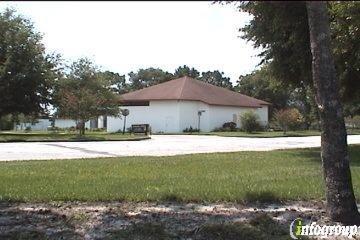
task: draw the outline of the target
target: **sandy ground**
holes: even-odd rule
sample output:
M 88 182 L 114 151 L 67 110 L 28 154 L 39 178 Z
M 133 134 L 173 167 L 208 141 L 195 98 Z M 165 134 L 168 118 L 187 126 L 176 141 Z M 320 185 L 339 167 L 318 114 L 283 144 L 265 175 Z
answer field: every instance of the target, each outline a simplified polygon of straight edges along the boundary
M 94 203 L 60 202 L 62 203 L 0 203 L 0 239 L 118 239 L 122 231 L 139 225 L 135 232 L 128 231 L 127 239 L 169 239 L 160 237 L 163 231 L 174 239 L 217 239 L 216 234 L 221 234 L 222 230 L 216 227 L 215 238 L 210 235 L 202 235 L 202 231 L 212 232 L 210 226 L 232 224 L 243 224 L 257 217 L 266 215 L 274 222 L 265 229 L 270 234 L 275 230 L 282 233 L 287 239 L 290 223 L 296 218 L 300 217 L 306 222 L 316 222 L 325 224 L 327 220 L 322 209 L 324 209 L 323 202 L 290 202 L 281 204 L 253 205 L 245 205 L 225 203 L 208 204 L 184 203 L 135 203 L 120 202 Z M 232 239 L 241 239 L 236 233 L 232 235 L 229 229 L 222 233 Z
M 59 159 L 89 158 L 102 157 L 141 156 L 160 156 L 199 153 L 246 151 L 265 151 L 279 149 L 318 147 L 320 146 L 320 136 L 302 137 L 257 138 L 226 137 L 212 136 L 167 135 L 153 135 L 152 139 L 140 141 L 100 142 L 65 142 L 4 143 L 0 143 L 0 161 L 13 160 Z M 360 144 L 360 135 L 350 135 L 348 138 L 348 144 Z

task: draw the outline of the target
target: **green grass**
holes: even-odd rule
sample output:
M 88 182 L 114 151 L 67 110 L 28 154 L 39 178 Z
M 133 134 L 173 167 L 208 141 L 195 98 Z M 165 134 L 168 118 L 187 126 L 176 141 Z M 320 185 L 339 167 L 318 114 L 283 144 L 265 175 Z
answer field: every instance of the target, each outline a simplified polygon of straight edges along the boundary
M 65 201 L 69 200 L 92 201 L 122 200 L 133 201 L 161 201 L 166 200 L 189 201 L 250 201 L 261 200 L 265 201 L 274 200 L 320 199 L 324 198 L 324 190 L 319 153 L 319 149 L 303 149 L 299 150 L 282 150 L 266 152 L 248 152 L 201 154 L 186 155 L 167 157 L 134 157 L 47 161 L 16 161 L 0 163 L 0 200 L 29 201 Z M 354 145 L 350 147 L 354 188 L 358 197 L 360 197 L 360 145 Z
M 9 132 L 0 132 L 0 142 L 29 142 L 64 141 L 111 141 L 132 140 L 136 140 L 149 138 L 147 136 L 139 135 L 135 135 L 126 133 L 126 134 L 117 133 L 95 132 L 89 132 L 91 131 L 86 132 L 84 136 L 80 136 L 74 132 L 71 133 L 67 132 L 51 132 L 37 131 L 31 132 L 25 133 L 27 132 L 20 132 L 13 131 Z
M 234 137 L 246 137 L 263 138 L 284 137 L 293 137 L 314 136 L 320 136 L 321 132 L 316 130 L 304 130 L 300 131 L 289 131 L 285 134 L 281 131 L 266 131 L 249 133 L 241 131 L 227 132 L 204 132 L 196 133 L 198 132 L 190 133 L 182 133 L 180 134 L 189 135 L 213 135 L 217 136 Z M 360 134 L 360 129 L 348 129 L 347 131 L 349 135 L 356 134 Z

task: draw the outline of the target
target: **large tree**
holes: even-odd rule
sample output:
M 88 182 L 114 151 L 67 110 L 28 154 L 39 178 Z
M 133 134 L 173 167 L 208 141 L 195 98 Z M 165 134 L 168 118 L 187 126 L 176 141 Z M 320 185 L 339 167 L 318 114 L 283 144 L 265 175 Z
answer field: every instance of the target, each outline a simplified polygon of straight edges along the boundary
M 126 93 L 130 91 L 130 86 L 126 81 L 125 75 L 121 75 L 118 73 L 117 73 L 110 71 L 106 71 L 102 72 L 99 72 L 98 75 L 102 78 L 107 80 L 109 85 L 111 86 L 112 91 L 116 92 L 114 93 L 122 94 Z
M 185 65 L 181 66 L 180 66 L 176 69 L 175 70 L 174 74 L 174 78 L 179 78 L 185 76 L 187 76 L 196 79 L 200 78 L 200 72 L 194 68 L 192 67 L 190 68 L 189 66 Z
M 270 72 L 268 67 L 265 64 L 261 69 L 253 71 L 252 73 L 240 76 L 235 87 L 235 91 L 237 91 L 243 94 L 257 98 L 272 103 L 272 109 L 278 110 L 284 108 L 288 106 L 290 101 L 291 90 L 287 85 L 280 81 L 274 78 Z
M 249 24 L 242 28 L 243 38 L 253 42 L 255 47 L 261 47 L 263 50 L 260 55 L 262 58 L 262 63 L 269 62 L 269 66 L 273 75 L 278 79 L 291 84 L 295 87 L 299 87 L 305 89 L 312 85 L 311 66 L 311 55 L 309 41 L 307 14 L 306 5 L 304 1 L 292 2 L 263 2 L 249 1 L 240 3 L 240 10 L 250 13 L 253 17 Z M 342 100 L 346 107 L 346 113 L 350 115 L 360 113 L 360 108 L 358 103 L 360 100 L 360 81 L 358 81 L 360 74 L 360 44 L 357 43 L 360 36 L 360 21 L 359 17 L 360 7 L 360 3 L 355 1 L 343 2 L 338 1 L 336 2 L 328 2 L 327 7 L 330 11 L 330 20 L 331 26 L 330 31 L 332 42 L 331 49 L 334 55 L 337 72 L 340 83 L 340 95 Z
M 329 19 L 326 4 L 325 2 L 309 2 L 306 3 L 307 8 L 311 48 L 312 58 L 312 74 L 313 82 L 316 93 L 316 100 L 320 114 L 322 130 L 321 141 L 321 152 L 326 188 L 327 209 L 330 216 L 333 220 L 345 223 L 360 223 L 360 215 L 358 211 L 354 195 L 349 164 L 349 155 L 347 147 L 347 137 L 342 109 L 339 93 L 339 85 L 336 73 L 333 57 L 331 49 Z
M 224 76 L 224 72 L 221 72 L 217 70 L 216 71 L 212 71 L 202 72 L 201 77 L 198 79 L 200 80 L 211 84 L 217 86 L 230 89 L 231 91 L 233 88 L 233 86 L 230 80 L 230 78 Z
M 131 90 L 136 90 L 140 89 L 154 85 L 173 79 L 173 75 L 170 73 L 158 68 L 148 68 L 146 69 L 140 69 L 136 72 L 131 72 L 127 75 L 129 75 L 129 82 Z
M 306 128 L 310 127 L 311 124 L 318 121 L 318 116 L 313 96 L 313 92 L 310 86 L 297 87 L 283 81 L 281 81 L 274 77 L 268 65 L 264 65 L 258 70 L 256 70 L 249 74 L 243 75 L 240 76 L 235 87 L 235 91 L 260 99 L 264 100 L 271 103 L 269 115 L 271 117 L 274 111 L 289 107 L 293 108 L 294 107 L 298 109 L 304 117 L 304 123 Z
M 59 57 L 55 55 L 46 55 L 41 34 L 35 31 L 33 24 L 28 19 L 16 14 L 15 10 L 7 9 L 0 14 L 0 107 L 0 117 L 9 114 L 17 114 L 36 115 L 44 111 L 49 104 L 51 99 L 51 94 L 52 82 L 58 75 L 57 66 Z
M 254 42 L 255 47 L 263 47 L 261 55 L 263 62 L 268 62 L 277 79 L 302 87 L 315 86 L 316 100 L 322 124 L 322 158 L 325 177 L 328 212 L 332 219 L 344 222 L 360 222 L 353 192 L 349 164 L 349 156 L 347 151 L 346 132 L 340 100 L 339 89 L 349 87 L 343 72 L 336 73 L 332 53 L 333 51 L 337 60 L 339 55 L 344 53 L 335 52 L 330 43 L 335 35 L 334 31 L 330 31 L 326 3 L 286 2 L 241 2 L 240 9 L 251 14 L 254 18 L 242 30 L 244 34 L 243 37 Z M 360 49 L 353 47 L 353 54 L 358 54 Z M 359 17 L 353 12 L 351 17 Z M 350 82 L 357 80 L 353 77 Z M 341 81 L 341 86 L 338 81 L 339 77 Z M 339 3 L 329 3 L 329 5 Z M 355 86 L 354 91 L 358 91 Z
M 98 69 L 90 60 L 83 58 L 75 62 L 71 65 L 68 73 L 65 78 L 59 80 L 55 88 L 55 106 L 57 110 L 57 115 L 63 117 L 75 120 L 78 123 L 80 136 L 85 133 L 85 122 L 103 115 L 117 116 L 120 114 L 120 110 L 116 95 L 111 89 L 112 85 L 108 78 L 104 77 L 108 74 L 101 73 Z

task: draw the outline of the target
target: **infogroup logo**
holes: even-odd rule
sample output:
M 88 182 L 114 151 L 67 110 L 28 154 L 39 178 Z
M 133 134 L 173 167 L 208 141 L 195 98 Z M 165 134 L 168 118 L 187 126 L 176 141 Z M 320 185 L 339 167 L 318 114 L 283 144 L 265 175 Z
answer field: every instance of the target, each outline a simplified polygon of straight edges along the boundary
M 357 235 L 360 231 L 360 226 L 352 225 L 354 226 L 332 225 L 319 225 L 315 222 L 310 223 L 312 224 L 303 225 L 303 220 L 300 218 L 296 218 L 290 225 L 290 230 L 289 228 L 291 238 L 294 239 L 301 239 L 302 236 L 314 236 L 326 238 L 329 237 L 333 237 L 342 236 L 347 237 L 351 239 Z

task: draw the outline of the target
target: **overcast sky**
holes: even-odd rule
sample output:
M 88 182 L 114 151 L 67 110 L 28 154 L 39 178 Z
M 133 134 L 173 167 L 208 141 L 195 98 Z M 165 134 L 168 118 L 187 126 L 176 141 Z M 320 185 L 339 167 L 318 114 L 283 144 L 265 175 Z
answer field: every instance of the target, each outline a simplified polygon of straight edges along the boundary
M 260 61 L 256 55 L 259 51 L 253 49 L 252 45 L 239 38 L 240 34 L 237 30 L 251 18 L 243 13 L 238 12 L 234 6 L 214 4 L 210 2 L 55 2 L 38 2 L 0 2 L 0 10 L 12 6 L 21 14 L 31 19 L 34 23 L 36 29 L 44 34 L 44 44 L 49 52 L 54 51 L 61 54 L 67 60 L 74 60 L 80 57 L 88 57 L 105 70 L 110 70 L 123 74 L 143 68 L 152 67 L 158 67 L 173 73 L 176 67 L 184 64 L 202 71 L 213 70 L 221 70 L 235 83 L 240 74 L 250 73 Z

